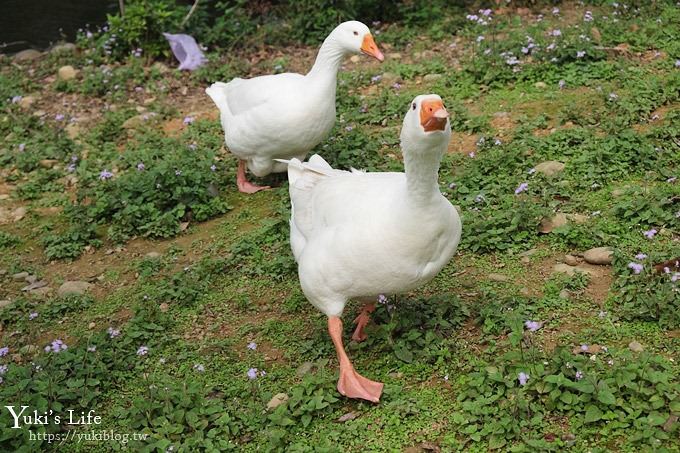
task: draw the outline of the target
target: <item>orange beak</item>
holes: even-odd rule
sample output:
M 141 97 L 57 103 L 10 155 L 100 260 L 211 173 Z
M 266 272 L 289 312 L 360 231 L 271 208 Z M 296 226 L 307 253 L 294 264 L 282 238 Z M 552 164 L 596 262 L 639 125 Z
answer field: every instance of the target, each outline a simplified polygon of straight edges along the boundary
M 364 36 L 361 48 L 362 53 L 371 56 L 375 58 L 381 62 L 384 60 L 384 56 L 377 46 L 371 34 L 369 33 Z
M 425 100 L 421 102 L 420 119 L 421 124 L 426 132 L 436 131 L 437 130 L 441 131 L 445 130 L 449 114 L 440 100 Z

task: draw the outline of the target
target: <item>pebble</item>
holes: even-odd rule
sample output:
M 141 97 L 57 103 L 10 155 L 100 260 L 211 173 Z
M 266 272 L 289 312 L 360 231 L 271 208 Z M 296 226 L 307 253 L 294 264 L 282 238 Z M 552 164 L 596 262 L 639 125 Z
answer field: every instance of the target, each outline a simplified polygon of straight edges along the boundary
M 568 290 L 564 289 L 560 291 L 559 296 L 560 299 L 569 299 L 570 297 L 570 293 Z
M 42 56 L 42 53 L 34 49 L 28 49 L 21 51 L 14 55 L 13 60 L 16 62 L 22 62 L 34 60 Z
M 492 281 L 499 282 L 505 282 L 509 280 L 509 277 L 505 275 L 496 273 L 492 273 L 488 274 L 488 279 Z
M 36 99 L 32 96 L 24 96 L 18 103 L 19 107 L 23 108 L 21 109 L 26 109 L 30 108 L 30 106 L 34 104 Z
M 543 174 L 546 176 L 552 176 L 563 171 L 566 165 L 563 163 L 558 161 L 554 161 L 545 161 L 538 164 L 535 167 L 536 172 Z
M 296 376 L 301 377 L 309 373 L 310 373 L 314 366 L 313 362 L 306 361 L 299 366 L 296 371 Z
M 54 45 L 49 51 L 50 54 L 69 53 L 73 53 L 75 52 L 77 48 L 75 44 L 74 43 L 64 42 L 66 43 L 62 43 Z
M 37 280 L 37 276 L 33 275 L 28 275 L 25 279 L 26 282 L 30 284 L 35 283 Z
M 553 230 L 562 226 L 566 225 L 568 221 L 566 215 L 562 213 L 558 213 L 550 219 L 544 218 L 540 223 L 538 231 L 545 234 L 552 232 Z
M 96 327 L 96 323 L 94 322 L 90 322 L 88 325 L 88 329 L 92 330 L 93 329 Z
M 604 265 L 611 265 L 613 258 L 613 252 L 611 248 L 607 247 L 598 247 L 589 250 L 584 253 L 583 257 L 585 261 L 591 264 Z
M 25 280 L 30 274 L 27 272 L 18 272 L 20 273 L 13 274 L 12 277 L 15 280 Z
M 644 348 L 638 341 L 631 341 L 628 346 L 631 351 L 636 352 L 641 352 L 645 349 Z
M 28 293 L 32 296 L 41 297 L 45 297 L 50 295 L 52 291 L 51 287 L 46 286 L 44 287 L 38 288 L 31 291 Z
M 279 393 L 275 395 L 274 395 L 271 400 L 267 403 L 267 409 L 271 410 L 288 401 L 289 397 L 286 393 Z
M 566 264 L 570 266 L 575 266 L 579 264 L 579 263 L 578 259 L 575 256 L 568 254 L 564 256 L 563 261 Z
M 162 255 L 162 254 L 158 252 L 152 251 L 153 252 L 148 252 L 145 256 L 146 258 L 153 259 L 157 259 L 161 257 Z
M 49 283 L 45 280 L 38 280 L 40 281 L 35 281 L 26 286 L 21 289 L 23 291 L 34 291 L 41 288 L 46 287 Z
M 90 289 L 93 285 L 87 282 L 81 281 L 65 281 L 59 288 L 57 292 L 58 296 L 62 297 L 73 294 L 79 295 L 83 294 Z
M 161 312 L 167 312 L 169 309 L 169 304 L 165 302 L 164 302 L 160 304 L 159 308 Z
M 590 270 L 579 266 L 570 266 L 566 264 L 562 263 L 557 263 L 553 268 L 553 274 L 559 273 L 563 273 L 572 276 L 577 272 L 584 273 L 590 275 L 593 273 Z
M 44 168 L 49 169 L 53 168 L 59 161 L 55 159 L 43 159 L 39 161 L 40 166 Z
M 423 77 L 423 81 L 428 82 L 433 82 L 439 80 L 443 78 L 443 75 L 441 74 L 428 74 Z
M 63 81 L 67 81 L 76 78 L 77 72 L 73 66 L 69 65 L 65 65 L 65 66 L 60 67 L 57 74 L 59 79 Z

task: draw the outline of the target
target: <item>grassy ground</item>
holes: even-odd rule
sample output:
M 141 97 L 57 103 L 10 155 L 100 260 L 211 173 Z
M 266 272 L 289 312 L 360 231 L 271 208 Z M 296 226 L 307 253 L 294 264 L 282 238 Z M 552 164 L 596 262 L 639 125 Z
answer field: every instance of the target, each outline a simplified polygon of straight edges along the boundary
M 138 58 L 104 65 L 96 47 L 19 64 L 0 59 L 0 298 L 0 346 L 2 402 L 56 414 L 94 410 L 102 423 L 76 427 L 56 422 L 13 430 L 9 411 L 0 412 L 0 444 L 3 450 L 109 451 L 125 448 L 154 451 L 235 450 L 348 451 L 678 451 L 680 304 L 677 285 L 680 225 L 680 184 L 676 179 L 680 157 L 680 10 L 671 2 L 658 2 L 640 11 L 622 1 L 619 6 L 501 9 L 469 19 L 454 37 L 404 24 L 381 25 L 375 38 L 388 56 L 383 65 L 360 58 L 347 61 L 339 80 L 337 128 L 316 150 L 335 166 L 384 171 L 402 168 L 397 138 L 403 115 L 413 96 L 434 91 L 445 99 L 455 133 L 440 172 L 441 190 L 461 211 L 465 228 L 459 253 L 432 282 L 411 294 L 393 296 L 376 311 L 367 342 L 347 346 L 358 371 L 387 385 L 380 405 L 344 399 L 334 390 L 337 366 L 324 318 L 303 298 L 288 246 L 288 185 L 277 175 L 263 180 L 275 188 L 249 197 L 234 188 L 236 160 L 225 150 L 217 112 L 203 91 L 208 81 L 280 71 L 304 71 L 312 63 L 316 48 L 269 48 L 216 59 L 196 74 L 180 73 Z M 147 440 L 79 441 L 73 436 L 93 431 L 148 434 Z M 601 246 L 614 249 L 611 265 L 592 265 L 583 260 L 584 251 Z M 58 289 L 68 280 L 91 284 L 83 295 L 58 296 Z M 56 71 L 66 63 L 79 70 L 75 79 L 60 80 Z M 559 160 L 565 168 L 547 176 L 539 163 Z M 31 442 L 28 431 L 71 437 Z M 285 393 L 288 401 L 273 410 L 266 406 L 277 393 Z M 350 305 L 345 315 L 346 339 L 358 307 Z M 549 224 L 563 213 L 565 225 Z

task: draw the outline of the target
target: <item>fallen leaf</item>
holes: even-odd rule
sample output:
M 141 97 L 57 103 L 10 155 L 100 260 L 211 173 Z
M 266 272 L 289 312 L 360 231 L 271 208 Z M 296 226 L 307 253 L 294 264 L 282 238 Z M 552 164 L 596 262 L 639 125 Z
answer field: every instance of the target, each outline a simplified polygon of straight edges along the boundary
M 341 416 L 337 421 L 341 423 L 343 423 L 354 419 L 358 417 L 360 415 L 359 414 L 353 411 L 351 411 Z

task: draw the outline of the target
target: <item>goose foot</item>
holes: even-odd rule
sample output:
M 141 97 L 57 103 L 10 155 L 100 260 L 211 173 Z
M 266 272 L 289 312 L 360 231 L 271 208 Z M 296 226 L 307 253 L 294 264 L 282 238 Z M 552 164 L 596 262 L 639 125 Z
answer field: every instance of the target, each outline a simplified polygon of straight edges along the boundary
M 246 160 L 239 160 L 237 172 L 237 186 L 240 192 L 250 194 L 255 193 L 261 190 L 266 190 L 271 188 L 268 186 L 259 186 L 252 183 L 247 180 L 246 175 Z
M 371 319 L 370 314 L 374 311 L 376 307 L 374 302 L 371 302 L 364 305 L 360 313 L 354 321 L 356 328 L 351 338 L 353 341 L 360 342 L 367 340 L 367 335 L 363 329 L 367 326 Z
M 357 398 L 367 400 L 375 403 L 379 402 L 384 383 L 376 382 L 362 376 L 355 371 L 352 365 L 348 363 L 344 367 L 341 363 L 340 372 L 340 376 L 337 385 L 338 391 L 343 395 L 349 398 Z
M 343 395 L 349 398 L 358 398 L 378 403 L 383 387 L 383 383 L 376 382 L 368 379 L 362 376 L 355 371 L 351 362 L 344 349 L 342 341 L 342 322 L 340 318 L 336 316 L 329 316 L 328 321 L 328 327 L 329 333 L 334 344 L 340 365 L 340 376 L 337 385 L 338 391 Z

